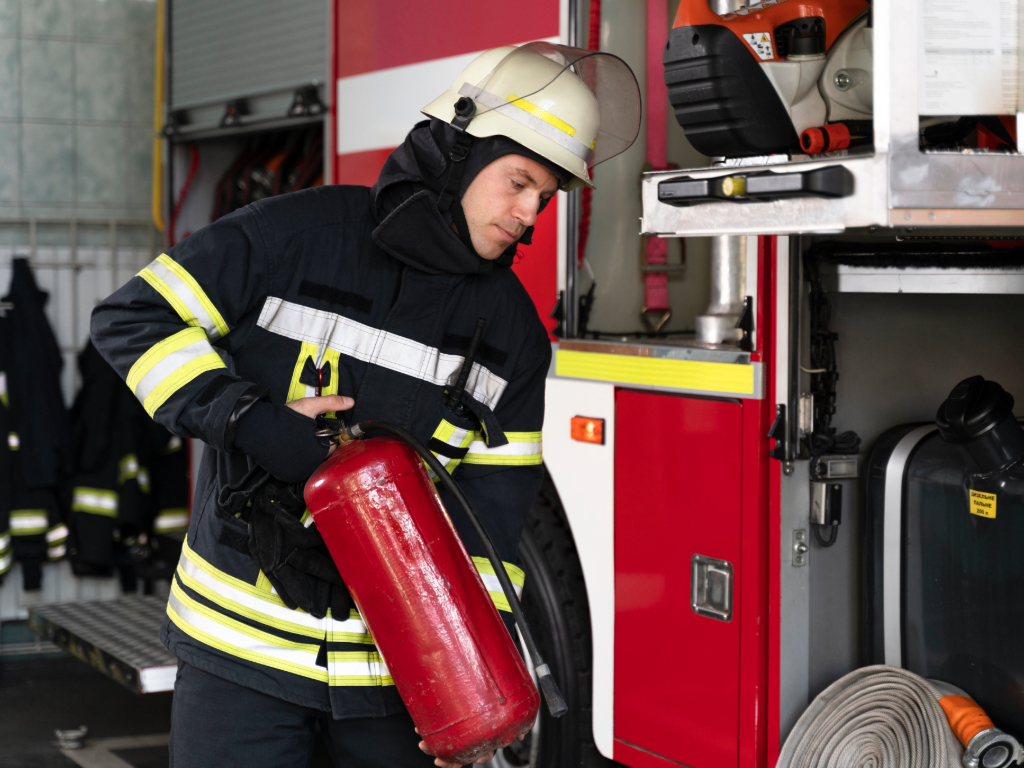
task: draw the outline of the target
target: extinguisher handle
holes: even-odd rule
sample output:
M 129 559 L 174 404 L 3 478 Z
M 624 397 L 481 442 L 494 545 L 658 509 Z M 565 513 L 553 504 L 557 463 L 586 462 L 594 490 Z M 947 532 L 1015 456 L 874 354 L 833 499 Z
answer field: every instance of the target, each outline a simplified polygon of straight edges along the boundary
M 401 439 L 414 449 L 449 491 L 463 511 L 481 544 L 496 576 L 512 612 L 536 671 L 540 690 L 546 701 L 551 715 L 556 718 L 566 713 L 568 708 L 549 667 L 542 658 L 510 579 L 491 539 L 469 501 L 447 470 L 427 447 L 404 428 L 388 422 L 373 420 L 365 420 L 345 429 L 349 438 L 357 438 L 371 430 L 387 432 Z

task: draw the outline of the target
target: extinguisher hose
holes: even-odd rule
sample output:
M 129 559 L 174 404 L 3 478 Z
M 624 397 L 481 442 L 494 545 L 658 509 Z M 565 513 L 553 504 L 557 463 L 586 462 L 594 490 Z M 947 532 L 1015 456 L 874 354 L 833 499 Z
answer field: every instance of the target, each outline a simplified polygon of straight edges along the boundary
M 483 548 L 512 612 L 536 671 L 539 687 L 546 701 L 551 716 L 556 718 L 566 713 L 568 708 L 549 667 L 542 658 L 510 579 L 489 535 L 462 490 L 432 452 L 412 434 L 400 426 L 387 422 L 375 420 L 366 420 L 344 429 L 351 438 L 357 438 L 371 430 L 386 432 L 402 440 L 415 450 L 453 496 L 467 518 Z

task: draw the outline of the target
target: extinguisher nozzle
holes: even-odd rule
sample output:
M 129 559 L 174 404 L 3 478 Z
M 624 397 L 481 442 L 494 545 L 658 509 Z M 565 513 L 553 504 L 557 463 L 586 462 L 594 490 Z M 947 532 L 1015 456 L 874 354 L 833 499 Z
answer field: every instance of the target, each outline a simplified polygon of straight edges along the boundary
M 563 715 L 568 711 L 568 707 L 547 664 L 542 664 L 536 668 L 540 690 L 545 699 L 550 713 L 552 717 L 557 718 Z

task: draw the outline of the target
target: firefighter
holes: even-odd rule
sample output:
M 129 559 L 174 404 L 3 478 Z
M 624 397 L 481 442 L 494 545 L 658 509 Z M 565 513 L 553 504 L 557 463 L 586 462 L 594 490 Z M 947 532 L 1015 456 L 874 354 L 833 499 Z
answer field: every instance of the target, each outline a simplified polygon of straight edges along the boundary
M 161 256 L 94 310 L 92 340 L 154 418 L 173 433 L 205 442 L 192 516 L 160 636 L 179 661 L 169 742 L 172 766 L 307 766 L 317 723 L 338 766 L 451 766 L 422 753 L 412 723 L 370 635 L 336 575 L 313 566 L 316 535 L 301 504 L 301 485 L 332 450 L 316 433 L 316 416 L 383 419 L 403 426 L 431 447 L 461 483 L 520 590 L 525 577 L 515 563 L 520 530 L 542 478 L 541 429 L 550 344 L 534 305 L 510 268 L 518 243 L 528 243 L 538 214 L 558 190 L 590 185 L 590 167 L 628 148 L 639 132 L 639 90 L 629 67 L 616 57 L 542 43 L 485 51 L 470 64 L 451 89 L 423 109 L 429 120 L 417 124 L 387 160 L 374 187 L 328 186 L 259 201 L 196 232 Z M 454 414 L 443 402 L 480 316 L 487 322 L 463 403 L 470 416 Z M 271 473 L 273 491 L 231 507 L 256 466 Z M 471 556 L 484 555 L 458 515 L 454 520 Z

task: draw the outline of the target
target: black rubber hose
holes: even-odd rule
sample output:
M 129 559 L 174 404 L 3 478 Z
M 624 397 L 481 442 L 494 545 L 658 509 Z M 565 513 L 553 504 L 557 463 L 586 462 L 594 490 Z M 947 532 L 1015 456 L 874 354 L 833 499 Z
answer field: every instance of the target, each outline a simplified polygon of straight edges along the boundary
M 404 441 L 419 454 L 455 499 L 466 516 L 483 548 L 511 609 L 527 650 L 534 664 L 539 686 L 546 700 L 551 716 L 556 718 L 566 713 L 568 708 L 549 668 L 543 660 L 529 627 L 521 606 L 504 566 L 486 530 L 459 486 L 445 468 L 423 443 L 402 427 L 388 422 L 373 420 L 365 420 L 345 429 L 352 438 L 357 438 L 371 430 L 386 432 Z

